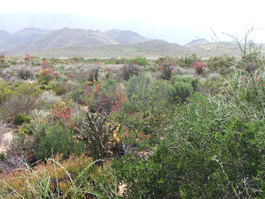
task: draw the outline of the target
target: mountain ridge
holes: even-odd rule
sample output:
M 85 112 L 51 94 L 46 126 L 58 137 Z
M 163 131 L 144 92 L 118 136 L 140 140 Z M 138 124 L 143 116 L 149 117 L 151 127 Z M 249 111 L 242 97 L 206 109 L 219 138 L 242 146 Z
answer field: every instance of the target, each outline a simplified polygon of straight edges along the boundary
M 126 31 L 114 29 L 104 32 L 97 30 L 88 30 L 75 28 L 75 29 L 66 27 L 56 30 L 45 30 L 37 28 L 26 28 L 20 31 L 13 33 L 9 33 L 5 31 L 0 32 L 6 37 L 2 37 L 3 42 L 0 38 L 0 50 L 7 50 L 11 54 L 20 54 L 31 53 L 44 50 L 62 47 L 71 46 L 84 46 L 107 45 L 132 44 L 150 40 L 152 40 L 132 31 Z

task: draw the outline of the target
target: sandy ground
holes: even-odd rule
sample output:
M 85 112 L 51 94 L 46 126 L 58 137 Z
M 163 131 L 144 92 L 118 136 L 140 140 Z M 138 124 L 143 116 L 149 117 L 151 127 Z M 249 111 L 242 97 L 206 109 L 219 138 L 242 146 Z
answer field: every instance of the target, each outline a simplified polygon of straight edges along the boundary
M 6 153 L 7 150 L 10 145 L 13 138 L 13 132 L 12 128 L 9 127 L 9 125 L 1 120 L 0 121 L 0 153 Z
M 0 138 L 0 153 L 5 153 L 10 145 L 13 138 L 13 131 L 8 131 L 10 132 L 3 133 L 1 137 Z

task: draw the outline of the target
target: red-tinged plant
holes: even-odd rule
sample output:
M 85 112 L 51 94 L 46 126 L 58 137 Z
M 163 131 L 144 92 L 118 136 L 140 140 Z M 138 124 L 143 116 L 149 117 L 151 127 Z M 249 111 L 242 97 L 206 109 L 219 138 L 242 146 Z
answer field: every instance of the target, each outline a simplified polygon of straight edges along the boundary
M 116 98 L 116 101 L 112 101 L 112 110 L 114 113 L 118 111 L 123 103 L 126 101 L 126 95 L 123 91 L 121 87 L 120 88 L 116 90 L 115 94 Z
M 207 65 L 201 62 L 194 62 L 192 65 L 192 66 L 196 71 L 198 75 L 201 75 L 203 72 L 206 67 L 207 69 Z
M 25 57 L 25 61 L 28 62 L 32 60 L 32 56 L 28 54 L 26 54 Z
M 44 58 L 43 61 L 41 65 L 42 70 L 47 69 L 45 68 L 49 68 L 49 64 L 48 63 Z
M 57 117 L 65 119 L 70 124 L 73 129 L 77 129 L 77 127 L 72 123 L 71 118 L 71 112 L 69 108 L 70 107 L 67 107 L 65 103 L 62 102 L 59 107 L 59 105 L 56 106 L 56 115 Z
M 48 62 L 47 63 L 45 59 L 44 59 L 41 65 L 41 70 L 39 71 L 39 75 L 38 77 L 41 82 L 45 84 L 46 84 L 50 81 L 59 77 L 60 76 L 60 72 L 53 70 L 55 69 L 51 67 Z
M 90 112 L 94 103 L 98 96 L 100 96 L 100 90 L 102 86 L 102 85 L 101 81 L 98 81 L 98 83 L 95 79 L 93 82 L 94 89 L 95 88 L 93 92 L 92 89 L 89 89 L 88 85 L 85 85 L 85 89 L 89 98 L 90 98 L 90 102 L 88 108 L 88 112 Z M 96 112 L 98 112 L 98 110 L 99 110 L 101 106 L 100 105 Z M 101 98 L 104 98 L 102 94 Z M 103 101 L 102 102 L 103 104 Z
M 112 154 L 111 149 L 115 144 L 119 144 L 119 139 L 117 133 L 119 129 L 119 125 L 113 122 L 108 115 L 109 114 L 117 112 L 123 103 L 126 99 L 125 94 L 121 88 L 115 92 L 116 100 L 110 100 L 110 97 L 104 97 L 101 90 L 102 85 L 100 81 L 93 80 L 93 87 L 89 87 L 87 84 L 85 87 L 86 92 L 90 100 L 84 120 L 80 121 L 81 120 L 77 121 L 76 125 L 72 124 L 71 118 L 70 109 L 63 104 L 59 107 L 57 107 L 56 112 L 57 116 L 64 119 L 75 129 L 78 134 L 75 138 L 84 142 L 87 150 L 90 155 L 96 159 L 103 158 L 107 156 L 108 154 Z M 112 104 L 111 108 L 111 112 L 98 113 L 104 107 L 102 106 L 109 102 Z M 96 101 L 99 102 L 96 112 L 92 112 L 92 108 Z

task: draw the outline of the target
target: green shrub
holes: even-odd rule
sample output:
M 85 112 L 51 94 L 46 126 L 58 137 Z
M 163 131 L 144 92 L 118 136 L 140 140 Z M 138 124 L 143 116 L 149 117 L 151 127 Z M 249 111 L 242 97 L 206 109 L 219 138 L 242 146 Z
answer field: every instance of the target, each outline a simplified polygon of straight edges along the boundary
M 9 99 L 9 98 L 14 92 L 14 85 L 8 84 L 8 83 L 4 81 L 0 81 L 0 105 L 5 101 Z
M 175 58 L 167 56 L 165 57 L 161 57 L 154 62 L 159 65 L 163 65 L 165 63 L 169 63 L 173 65 L 177 65 L 178 61 L 178 58 Z
M 190 96 L 193 91 L 192 90 L 192 86 L 190 84 L 183 82 L 176 82 L 175 84 L 171 86 L 170 98 L 172 102 L 182 102 L 182 103 L 186 101 L 186 99 Z
M 101 112 L 110 113 L 112 110 L 112 102 L 115 102 L 116 98 L 116 92 L 119 87 L 119 83 L 115 80 L 111 78 L 109 78 L 103 81 L 102 80 L 101 95 L 103 95 L 105 99 L 104 98 L 105 102 L 102 105 Z
M 148 66 L 149 64 L 148 60 L 146 58 L 142 57 L 137 57 L 135 58 L 130 60 L 129 63 L 134 64 L 136 64 L 142 66 Z
M 68 158 L 70 154 L 74 154 L 76 155 L 81 154 L 81 153 L 83 149 L 83 143 L 79 142 L 74 139 L 75 133 L 70 129 L 64 126 L 63 126 L 59 123 L 55 124 L 35 123 L 34 122 L 32 131 L 34 140 L 31 146 L 33 147 L 29 150 L 33 150 L 36 160 L 41 160 L 55 156 L 57 154 L 62 154 L 64 159 Z
M 23 114 L 19 114 L 15 116 L 14 121 L 13 121 L 15 125 L 23 125 L 21 124 L 26 123 L 30 121 L 30 120 L 29 116 Z
M 63 95 L 69 91 L 69 84 L 68 86 L 67 82 L 59 81 L 51 81 L 48 83 L 48 87 L 56 93 L 56 95 Z
M 198 80 L 194 78 L 178 76 L 175 76 L 171 78 L 170 83 L 171 84 L 170 89 L 170 101 L 175 103 L 178 102 L 185 102 L 188 97 L 194 92 L 198 90 Z
M 80 63 L 85 61 L 86 60 L 82 57 L 74 57 L 69 60 L 74 60 L 72 61 L 76 62 Z
M 161 80 L 156 80 L 158 81 L 154 81 L 151 86 L 150 94 L 154 101 L 160 101 L 158 102 L 168 103 L 170 101 L 171 95 L 171 85 L 169 81 Z
M 32 124 L 30 123 L 23 123 L 18 129 L 18 134 L 21 136 L 32 135 Z
M 177 76 L 173 76 L 170 81 L 170 82 L 173 86 L 176 82 L 183 82 L 191 85 L 193 89 L 193 91 L 197 91 L 198 89 L 198 83 L 199 83 L 198 79 L 189 77 Z
M 261 184 L 264 183 L 265 178 L 260 176 L 264 163 L 264 135 L 260 138 L 265 122 L 258 124 L 236 116 L 236 112 L 228 106 L 224 104 L 220 105 L 217 101 L 213 101 L 197 94 L 190 99 L 189 103 L 176 107 L 172 115 L 168 115 L 170 122 L 165 126 L 164 134 L 159 134 L 164 138 L 154 151 L 155 153 L 147 159 L 134 157 L 125 157 L 124 159 L 116 161 L 113 165 L 117 179 L 127 185 L 127 190 L 126 194 L 127 198 L 227 198 L 262 198 L 264 192 Z
M 0 69 L 3 68 L 9 67 L 9 64 L 7 58 L 5 56 L 1 56 L 0 54 Z
M 14 90 L 7 90 L 3 89 L 6 94 L 4 94 L 3 98 L 5 99 L 3 103 L 3 107 L 6 113 L 6 116 L 9 117 L 13 118 L 19 114 L 26 114 L 33 110 L 41 93 L 40 89 L 39 89 L 38 85 L 34 84 L 30 84 L 22 83 L 15 87 L 10 87 Z
M 151 83 L 151 79 L 143 74 L 138 75 L 140 76 L 134 76 L 131 78 L 129 80 L 126 84 L 126 93 L 128 98 L 124 105 L 125 110 L 130 111 L 128 110 L 135 111 L 136 111 L 140 109 L 145 106 L 147 101 L 145 100 L 148 98 L 148 94 Z
M 264 171 L 265 159 L 264 155 L 265 151 L 265 137 L 264 132 L 265 126 L 264 109 L 265 103 L 264 76 L 265 66 L 260 66 L 256 71 L 249 73 L 242 71 L 236 71 L 234 74 L 221 84 L 219 94 L 213 97 L 207 96 L 196 93 L 186 100 L 188 102 L 179 106 L 171 107 L 173 110 L 167 113 L 167 122 L 163 124 L 163 128 L 158 135 L 162 138 L 159 143 L 153 150 L 154 154 L 146 158 L 140 158 L 139 155 L 123 157 L 125 158 L 115 161 L 112 166 L 118 181 L 122 182 L 127 185 L 126 198 L 247 198 L 263 198 L 265 195 L 264 189 L 265 181 Z M 171 81 L 171 85 L 180 84 L 184 89 L 193 90 L 190 79 L 184 79 L 181 82 L 177 77 Z
M 202 58 L 199 58 L 196 54 L 192 54 L 191 56 L 182 57 L 177 61 L 179 66 L 184 67 L 182 68 L 187 68 L 191 67 L 191 65 L 195 62 L 199 61 L 200 63 L 201 59 Z
M 17 60 L 13 58 L 10 58 L 8 61 L 9 64 L 12 65 L 16 65 L 17 64 Z
M 223 74 L 221 75 L 225 75 L 229 73 L 230 71 L 230 67 L 234 66 L 236 63 L 236 59 L 234 57 L 224 56 L 217 56 L 213 57 L 209 57 L 211 58 L 207 61 L 208 68 L 212 71 L 213 71 Z
M 5 154 L 4 153 L 0 153 L 0 161 L 4 161 L 5 159 Z M 0 173 L 1 173 L 1 172 L 0 171 Z

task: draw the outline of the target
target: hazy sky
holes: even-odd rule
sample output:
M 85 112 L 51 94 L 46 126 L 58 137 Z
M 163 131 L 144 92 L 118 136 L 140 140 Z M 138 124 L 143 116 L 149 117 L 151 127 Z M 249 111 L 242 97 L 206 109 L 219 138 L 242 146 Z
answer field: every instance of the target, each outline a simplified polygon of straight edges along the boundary
M 194 31 L 198 30 L 198 37 L 202 37 L 207 34 L 212 35 L 210 27 L 220 36 L 220 32 L 228 32 L 233 34 L 238 33 L 242 33 L 245 28 L 253 26 L 262 30 L 257 31 L 255 35 L 255 40 L 265 42 L 265 36 L 263 40 L 265 24 L 265 1 L 259 0 L 4 0 L 1 2 L 0 13 L 61 13 L 74 14 L 115 23 L 127 21 L 140 21 L 146 24 L 156 25 L 161 28 L 176 29 L 184 29 Z M 158 29 L 156 34 L 159 35 Z M 168 32 L 169 35 L 173 33 Z

